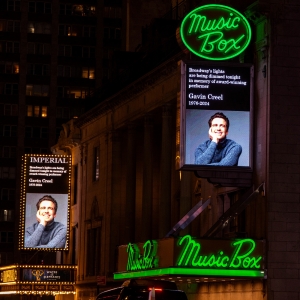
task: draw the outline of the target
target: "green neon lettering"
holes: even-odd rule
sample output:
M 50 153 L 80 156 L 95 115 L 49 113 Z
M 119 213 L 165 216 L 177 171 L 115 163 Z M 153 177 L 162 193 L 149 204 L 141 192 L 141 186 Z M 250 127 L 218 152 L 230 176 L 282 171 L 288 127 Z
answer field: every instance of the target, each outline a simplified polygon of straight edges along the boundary
M 226 49 L 227 43 L 225 40 L 221 40 L 218 45 L 218 50 L 223 51 Z
M 198 29 L 200 26 L 201 21 L 203 20 L 203 24 L 205 23 L 206 19 L 206 17 L 204 16 L 199 15 L 195 14 L 193 14 L 189 17 L 192 18 L 193 18 L 193 20 L 190 26 L 188 31 L 190 35 L 193 32 L 198 32 Z M 195 28 L 194 28 L 196 20 L 198 20 L 198 22 Z
M 203 267 L 226 268 L 240 268 L 249 269 L 253 268 L 257 269 L 261 268 L 259 263 L 263 256 L 255 257 L 251 257 L 250 254 L 254 251 L 255 247 L 255 242 L 250 239 L 246 239 L 239 241 L 234 242 L 232 245 L 234 248 L 234 252 L 231 258 L 225 255 L 223 251 L 219 251 L 217 255 L 212 254 L 208 255 L 200 255 L 201 244 L 192 239 L 191 235 L 187 235 L 178 240 L 178 245 L 183 247 L 176 266 L 182 266 Z
M 234 29 L 238 27 L 239 25 L 234 23 L 236 22 L 240 23 L 240 17 L 235 17 L 231 22 L 231 17 L 228 18 L 228 20 L 225 20 L 224 17 L 220 17 L 219 19 L 207 20 L 206 16 L 195 14 L 193 14 L 189 17 L 193 20 L 188 30 L 189 34 L 198 32 L 211 31 L 218 29 L 221 30 L 225 28 L 228 29 Z M 231 14 L 230 12 L 230 16 L 233 16 L 232 12 Z
M 204 34 L 198 37 L 200 39 L 207 37 L 206 38 L 203 43 L 201 49 L 200 47 L 200 52 L 204 52 L 209 53 L 213 51 L 215 47 L 214 44 L 220 40 L 223 36 L 223 33 L 221 32 L 212 32 L 214 33 L 210 33 Z M 218 35 L 215 40 L 208 41 L 210 40 L 211 35 Z M 207 48 L 208 46 L 208 50 Z
M 237 21 L 239 23 L 241 20 L 241 18 L 237 17 L 235 17 L 232 22 L 231 26 L 232 28 L 236 28 L 240 25 L 234 23 Z
M 258 264 L 262 259 L 261 255 L 260 257 L 255 258 L 255 257 L 252 258 L 252 262 L 253 262 L 251 266 L 249 267 L 251 268 L 255 268 L 259 269 L 260 268 L 260 264 Z
M 226 256 L 222 259 L 221 264 L 222 267 L 227 267 L 228 266 L 229 258 L 230 257 Z
M 210 53 L 210 52 L 214 51 L 215 47 L 221 52 L 227 53 L 229 51 L 233 48 L 235 49 L 239 49 L 241 47 L 236 45 L 244 38 L 244 35 L 241 35 L 237 40 L 231 39 L 227 41 L 221 38 L 224 36 L 222 32 L 212 32 L 210 33 L 204 34 L 198 37 L 200 39 L 205 38 L 200 49 L 200 52 Z M 211 39 L 212 36 L 216 35 L 215 39 Z
M 137 245 L 129 243 L 127 247 L 128 258 L 127 265 L 127 270 L 137 270 L 141 269 L 140 267 L 138 257 L 139 259 L 139 250 Z
M 185 242 L 185 245 L 179 258 L 177 265 L 180 266 L 186 266 L 191 265 L 194 267 L 205 267 L 209 266 L 211 267 L 215 266 L 220 267 L 226 267 L 230 257 L 226 256 L 222 257 L 224 252 L 220 250 L 219 255 L 216 256 L 213 254 L 206 256 L 199 255 L 201 247 L 199 243 L 195 242 L 190 235 L 186 235 L 179 240 L 178 245 L 182 246 Z
M 233 8 L 227 6 L 215 4 L 211 4 L 198 7 L 192 11 L 183 19 L 180 30 L 181 37 L 183 42 L 192 53 L 203 58 L 215 60 L 225 60 L 236 56 L 243 52 L 249 44 L 251 39 L 251 28 L 249 23 L 243 15 Z
M 144 255 L 141 255 L 138 246 L 135 244 L 128 244 L 127 249 L 128 256 L 127 265 L 127 270 L 130 271 L 143 270 L 151 268 L 157 267 L 158 263 L 158 260 L 156 256 L 157 250 L 157 243 L 156 241 L 152 241 L 148 240 L 143 246 L 144 251 Z
M 194 251 L 196 255 L 194 255 L 194 257 L 193 262 L 197 264 L 195 261 L 195 258 L 198 253 L 199 253 L 200 249 L 200 244 L 199 244 L 192 240 L 191 236 L 189 235 L 187 235 L 185 236 L 179 240 L 179 245 L 181 245 L 186 241 L 188 242 L 184 248 L 184 251 L 183 251 L 178 263 L 179 266 L 183 265 L 187 266 Z M 186 260 L 185 261 L 185 262 L 182 261 Z M 185 256 L 188 255 L 187 257 Z
M 231 43 L 233 44 L 224 52 L 226 53 L 234 47 L 235 49 L 239 49 L 240 47 L 241 46 L 236 46 L 237 43 L 241 41 L 244 37 L 246 35 L 241 35 L 237 40 L 231 39 L 226 43 L 232 42 Z
M 244 268 L 244 265 L 256 268 L 257 268 L 261 267 L 260 266 L 256 264 L 261 260 L 261 257 L 256 259 L 255 258 L 251 258 L 249 262 L 249 255 L 254 251 L 255 247 L 255 243 L 253 240 L 249 239 L 245 239 L 233 243 L 233 244 L 236 248 L 230 263 L 230 267 L 237 268 L 238 268 L 242 265 Z M 245 246 L 243 245 L 248 246 L 248 250 L 243 253 L 241 253 L 242 246 Z M 251 262 L 254 262 L 250 265 L 250 264 Z

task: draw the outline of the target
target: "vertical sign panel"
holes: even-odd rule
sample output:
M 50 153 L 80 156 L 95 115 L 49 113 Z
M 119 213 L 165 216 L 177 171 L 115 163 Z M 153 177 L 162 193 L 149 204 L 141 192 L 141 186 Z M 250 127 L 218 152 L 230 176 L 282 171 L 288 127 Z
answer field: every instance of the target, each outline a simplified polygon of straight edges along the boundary
M 210 64 L 202 62 L 182 62 L 181 118 L 181 151 L 180 155 L 181 167 L 185 169 L 200 170 L 203 166 L 211 168 L 226 167 L 232 169 L 238 167 L 251 168 L 251 154 L 252 94 L 252 66 L 243 64 Z
M 71 166 L 71 156 L 63 155 L 40 155 L 28 154 L 23 157 L 21 204 L 21 217 L 20 230 L 22 234 L 20 236 L 20 249 L 33 250 L 68 250 L 69 224 L 70 188 Z

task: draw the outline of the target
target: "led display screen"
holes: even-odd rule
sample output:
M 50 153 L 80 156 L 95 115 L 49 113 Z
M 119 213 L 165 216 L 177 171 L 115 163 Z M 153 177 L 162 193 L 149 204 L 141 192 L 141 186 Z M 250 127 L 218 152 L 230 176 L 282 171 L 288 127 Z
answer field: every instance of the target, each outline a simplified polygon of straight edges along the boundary
M 180 138 L 180 167 L 184 169 L 201 169 L 203 166 L 212 168 L 213 167 L 234 168 L 238 167 L 251 168 L 251 135 L 252 95 L 251 91 L 252 87 L 252 66 L 243 64 L 216 64 L 200 62 L 182 62 L 181 93 L 181 115 Z
M 21 220 L 20 229 L 22 234 L 20 236 L 20 248 L 28 250 L 67 250 L 68 246 L 70 191 L 71 161 L 71 156 L 63 155 L 40 155 L 28 154 L 23 157 L 22 179 Z

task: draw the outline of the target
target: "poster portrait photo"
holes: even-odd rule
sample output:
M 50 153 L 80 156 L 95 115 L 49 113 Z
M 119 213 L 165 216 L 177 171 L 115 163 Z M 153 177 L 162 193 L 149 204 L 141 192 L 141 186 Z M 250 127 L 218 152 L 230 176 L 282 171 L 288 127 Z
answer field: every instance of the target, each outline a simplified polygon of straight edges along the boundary
M 24 244 L 25 248 L 65 248 L 66 245 L 68 222 L 68 194 L 48 194 L 48 195 L 37 193 L 26 193 L 25 225 Z M 43 216 L 46 218 L 45 224 L 41 225 Z
M 208 134 L 209 128 L 208 119 L 219 111 L 211 110 L 199 110 L 187 109 L 186 112 L 186 145 L 185 160 L 186 164 L 195 164 L 195 152 L 197 147 L 202 143 L 210 139 Z M 232 140 L 241 146 L 242 151 L 239 157 L 237 166 L 249 167 L 250 162 L 249 159 L 249 143 L 250 121 L 250 113 L 245 111 L 221 111 L 229 120 L 230 124 L 228 131 L 227 139 Z

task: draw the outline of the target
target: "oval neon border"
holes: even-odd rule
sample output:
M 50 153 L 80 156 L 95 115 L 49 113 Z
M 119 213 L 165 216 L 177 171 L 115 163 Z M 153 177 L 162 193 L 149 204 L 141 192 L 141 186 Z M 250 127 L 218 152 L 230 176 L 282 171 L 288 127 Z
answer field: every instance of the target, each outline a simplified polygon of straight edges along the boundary
M 224 60 L 232 58 L 239 55 L 240 54 L 247 48 L 251 40 L 251 36 L 252 34 L 250 25 L 248 21 L 241 13 L 234 9 L 228 6 L 215 4 L 208 4 L 210 5 L 206 5 L 198 7 L 187 14 L 184 18 L 181 23 L 180 30 L 180 36 L 184 44 L 191 52 L 200 57 L 210 60 Z M 186 41 L 185 39 L 185 35 L 183 32 L 183 25 L 190 16 L 191 14 L 195 13 L 195 12 L 203 9 L 207 9 L 208 8 L 212 8 L 221 9 L 225 10 L 230 11 L 240 16 L 243 21 L 245 29 L 246 29 L 247 40 L 244 44 L 242 48 L 233 54 L 227 56 L 221 57 L 213 57 L 201 54 L 193 49 L 189 45 Z

